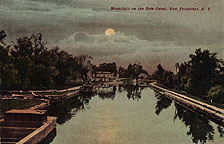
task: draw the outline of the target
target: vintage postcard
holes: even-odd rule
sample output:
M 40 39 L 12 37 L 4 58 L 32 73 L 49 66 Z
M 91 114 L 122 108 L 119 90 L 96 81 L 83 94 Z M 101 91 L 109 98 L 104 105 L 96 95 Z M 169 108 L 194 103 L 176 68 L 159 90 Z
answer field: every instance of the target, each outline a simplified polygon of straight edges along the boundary
M 0 95 L 1 99 L 0 122 L 0 143 L 5 144 L 77 144 L 220 144 L 224 143 L 224 22 L 223 0 L 91 0 L 0 0 Z

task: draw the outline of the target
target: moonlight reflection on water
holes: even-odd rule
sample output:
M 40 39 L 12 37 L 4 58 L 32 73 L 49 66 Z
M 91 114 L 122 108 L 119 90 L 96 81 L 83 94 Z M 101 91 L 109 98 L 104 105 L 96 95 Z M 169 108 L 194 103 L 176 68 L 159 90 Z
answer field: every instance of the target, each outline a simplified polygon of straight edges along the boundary
M 215 143 L 223 143 L 224 141 L 223 135 L 224 131 L 222 127 L 178 105 L 163 96 L 156 93 L 150 88 L 143 88 L 132 85 L 124 85 L 120 86 L 116 86 L 105 88 L 99 88 L 96 95 L 92 96 L 80 96 L 72 99 L 65 103 L 54 105 L 50 108 L 49 114 L 58 116 L 57 134 L 52 143 L 52 144 L 71 143 L 75 143 L 84 144 L 88 143 L 93 144 L 135 144 L 156 143 L 167 144 L 182 143 L 186 144 L 193 143 L 206 143 L 210 144 Z

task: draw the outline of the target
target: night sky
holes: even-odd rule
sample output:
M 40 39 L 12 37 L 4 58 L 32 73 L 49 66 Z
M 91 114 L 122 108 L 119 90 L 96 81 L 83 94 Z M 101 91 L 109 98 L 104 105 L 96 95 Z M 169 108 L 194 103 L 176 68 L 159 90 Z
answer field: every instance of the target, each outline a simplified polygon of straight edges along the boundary
M 153 71 L 156 65 L 160 63 L 167 69 L 174 70 L 174 64 L 177 62 L 183 62 L 189 60 L 189 54 L 194 53 L 196 48 L 209 49 L 213 52 L 217 52 L 219 58 L 224 58 L 224 53 L 223 46 L 224 42 L 223 33 L 224 29 L 223 16 L 223 4 L 222 0 L 168 0 L 166 1 L 158 0 L 70 0 L 0 0 L 0 30 L 5 30 L 8 36 L 5 42 L 15 41 L 18 37 L 25 36 L 29 36 L 34 33 L 42 33 L 44 38 L 49 42 L 47 46 L 52 47 L 57 46 L 76 55 L 81 54 L 88 54 L 94 57 L 93 63 L 98 64 L 104 62 L 114 62 L 125 67 L 130 63 L 139 62 L 149 71 Z M 118 7 L 144 7 L 175 7 L 184 7 L 189 8 L 193 7 L 206 9 L 206 11 L 149 11 L 144 10 L 128 11 L 110 11 L 111 6 Z M 115 30 L 115 34 L 110 36 L 105 36 L 105 29 L 112 28 Z M 211 11 L 207 11 L 208 6 Z

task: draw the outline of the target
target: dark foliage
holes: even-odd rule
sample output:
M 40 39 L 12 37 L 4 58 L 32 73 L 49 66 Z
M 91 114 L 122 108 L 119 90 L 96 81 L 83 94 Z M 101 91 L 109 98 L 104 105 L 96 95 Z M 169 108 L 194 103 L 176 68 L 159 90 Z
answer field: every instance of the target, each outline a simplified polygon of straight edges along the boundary
M 8 46 L 0 45 L 0 69 L 1 89 L 6 90 L 17 90 L 38 89 L 61 88 L 68 87 L 72 86 L 77 83 L 79 79 L 83 80 L 87 80 L 87 74 L 90 70 L 92 65 L 91 63 L 92 57 L 86 55 L 74 56 L 65 51 L 61 51 L 59 48 L 47 49 L 47 42 L 42 39 L 41 33 L 27 37 L 27 36 L 17 39 L 16 43 Z M 0 32 L 1 38 L 5 38 L 6 34 L 4 32 Z
M 208 99 L 213 100 L 218 103 L 224 103 L 224 70 L 223 61 L 217 58 L 216 53 L 212 53 L 208 50 L 206 50 L 196 49 L 195 54 L 191 54 L 190 57 L 189 55 L 190 59 L 188 62 L 184 62 L 180 64 L 178 63 L 175 64 L 176 70 L 176 75 L 172 72 L 164 70 L 160 63 L 157 67 L 157 71 L 153 73 L 153 78 L 167 87 L 172 88 L 176 88 L 179 90 L 185 91 L 190 94 L 195 96 L 205 98 L 203 99 Z

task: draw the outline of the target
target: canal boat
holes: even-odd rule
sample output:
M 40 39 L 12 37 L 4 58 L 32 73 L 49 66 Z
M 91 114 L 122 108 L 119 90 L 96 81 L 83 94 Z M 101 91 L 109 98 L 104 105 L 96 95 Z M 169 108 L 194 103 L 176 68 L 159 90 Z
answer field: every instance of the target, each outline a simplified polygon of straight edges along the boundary
M 45 110 L 41 110 L 21 109 L 22 110 L 16 109 L 12 109 L 14 110 L 10 110 L 5 113 L 4 119 L 1 120 L 1 142 L 2 144 L 6 144 L 10 143 L 11 144 L 15 143 L 20 144 L 39 143 L 47 137 L 56 127 L 56 117 L 51 117 L 47 116 L 47 111 Z
M 84 84 L 81 89 L 82 90 L 80 90 L 82 94 L 92 94 L 96 92 L 96 91 L 93 85 L 89 83 L 85 84 Z

